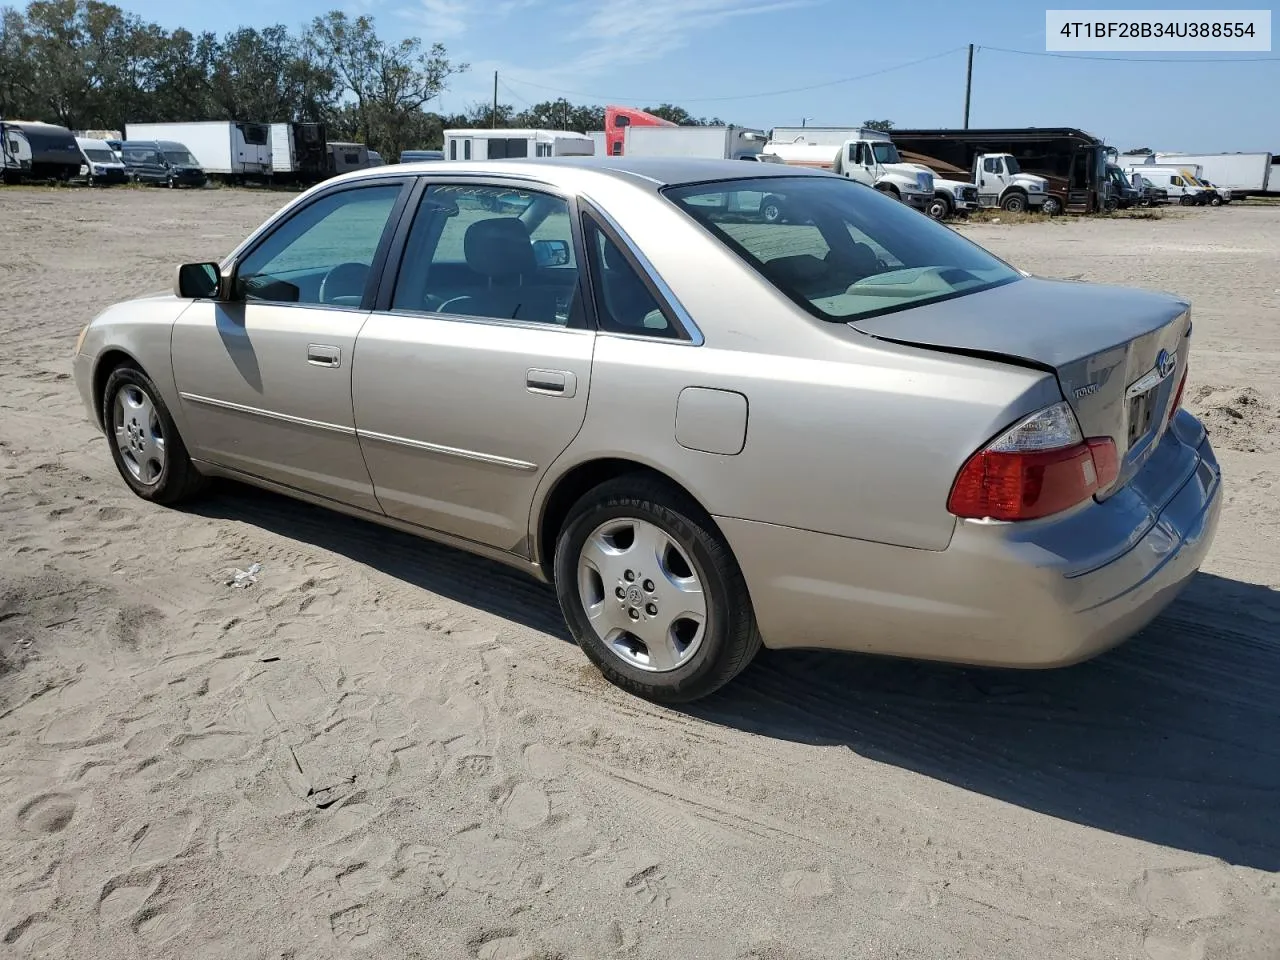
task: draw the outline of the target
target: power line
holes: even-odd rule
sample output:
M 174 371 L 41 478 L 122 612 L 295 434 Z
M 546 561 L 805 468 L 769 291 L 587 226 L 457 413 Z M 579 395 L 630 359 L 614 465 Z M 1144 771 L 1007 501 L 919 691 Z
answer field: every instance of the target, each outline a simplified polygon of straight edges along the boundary
M 685 97 L 659 97 L 607 96 L 570 90 L 524 81 L 516 81 L 519 85 L 597 101 L 634 102 L 655 102 L 705 103 L 733 101 L 764 98 L 825 88 L 854 82 L 942 58 L 966 49 L 968 46 L 961 46 L 914 60 L 898 64 L 867 73 L 809 85 L 771 91 L 731 96 L 693 98 Z M 503 87 L 508 85 L 503 80 Z
M 1177 63 L 1181 64 L 1214 63 L 1268 62 L 1280 62 L 1280 57 L 1241 57 L 1219 58 L 1154 58 L 1122 57 L 1021 50 L 989 46 L 978 46 L 978 51 L 989 51 L 1020 55 L 1076 60 L 1141 63 Z

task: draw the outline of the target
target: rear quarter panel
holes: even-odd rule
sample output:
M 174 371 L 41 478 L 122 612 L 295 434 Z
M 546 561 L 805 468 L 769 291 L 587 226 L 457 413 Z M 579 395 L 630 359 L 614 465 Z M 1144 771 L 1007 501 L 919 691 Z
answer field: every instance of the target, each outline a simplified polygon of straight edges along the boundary
M 606 456 L 633 459 L 659 469 L 686 487 L 712 515 L 758 521 L 929 550 L 945 549 L 955 526 L 945 504 L 956 473 L 967 457 L 1013 420 L 1062 398 L 1054 379 L 1047 373 L 877 341 L 846 326 L 814 319 L 778 292 L 669 203 L 621 182 L 592 187 L 592 200 L 605 208 L 644 252 L 706 337 L 702 346 L 604 334 L 598 338 L 587 415 L 581 432 L 544 481 L 543 494 L 556 478 L 582 461 Z M 748 397 L 746 442 L 738 455 L 710 454 L 684 448 L 674 438 L 679 392 L 690 386 L 737 391 Z

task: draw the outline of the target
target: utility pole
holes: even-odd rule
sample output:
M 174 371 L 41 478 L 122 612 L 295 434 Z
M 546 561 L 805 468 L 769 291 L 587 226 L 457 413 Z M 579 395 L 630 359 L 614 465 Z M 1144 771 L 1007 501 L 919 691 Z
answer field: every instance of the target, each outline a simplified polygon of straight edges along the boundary
M 964 112 L 964 120 L 963 127 L 967 130 L 969 126 L 971 91 L 974 49 L 974 44 L 970 43 L 968 46 L 968 58 Z
M 495 70 L 494 75 L 493 102 L 491 117 L 491 128 L 496 129 L 497 125 L 498 93 L 498 71 Z M 967 115 L 967 107 L 966 109 L 966 117 Z

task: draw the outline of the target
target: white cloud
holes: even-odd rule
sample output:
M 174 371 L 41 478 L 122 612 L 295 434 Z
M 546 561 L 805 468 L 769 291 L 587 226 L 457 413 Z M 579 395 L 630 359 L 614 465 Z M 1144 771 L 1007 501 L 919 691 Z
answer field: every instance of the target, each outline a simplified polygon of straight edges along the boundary
M 405 11 L 416 23 L 420 24 L 425 34 L 423 39 L 430 43 L 440 40 L 461 37 L 468 28 L 469 0 L 419 0 L 421 10 L 411 12 Z

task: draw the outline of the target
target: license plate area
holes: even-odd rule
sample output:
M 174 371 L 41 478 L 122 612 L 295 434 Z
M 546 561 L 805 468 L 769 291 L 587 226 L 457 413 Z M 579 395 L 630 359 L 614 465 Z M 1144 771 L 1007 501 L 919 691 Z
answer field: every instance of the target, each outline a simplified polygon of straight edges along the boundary
M 1127 446 L 1131 449 L 1149 432 L 1152 426 L 1156 407 L 1156 398 L 1157 388 L 1153 388 L 1145 392 L 1129 399 Z

